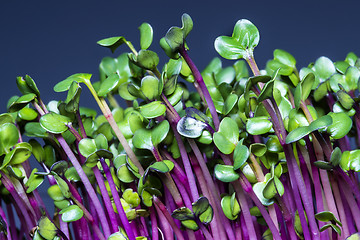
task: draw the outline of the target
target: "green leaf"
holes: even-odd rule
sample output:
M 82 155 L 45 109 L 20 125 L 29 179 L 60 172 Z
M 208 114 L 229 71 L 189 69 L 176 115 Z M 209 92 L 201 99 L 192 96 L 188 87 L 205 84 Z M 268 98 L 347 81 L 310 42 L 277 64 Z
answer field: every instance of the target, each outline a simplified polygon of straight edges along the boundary
M 126 189 L 123 193 L 122 198 L 124 198 L 124 200 L 128 203 L 132 205 L 132 207 L 137 207 L 140 203 L 140 198 L 137 192 L 135 192 L 130 188 Z
M 332 224 L 327 224 L 325 225 L 320 228 L 320 232 L 325 231 L 327 229 L 331 227 L 334 231 L 340 235 L 341 235 L 341 228 L 336 225 Z
M 333 120 L 328 114 L 317 119 L 312 122 L 311 123 L 308 127 L 311 132 L 318 130 L 323 129 L 329 126 L 333 123 Z
M 148 70 L 152 70 L 155 69 L 159 62 L 159 58 L 157 54 L 155 52 L 148 50 L 140 50 L 137 56 L 136 56 L 132 53 L 129 54 L 129 59 L 133 61 L 134 61 L 134 63 L 140 67 Z
M 327 131 L 330 135 L 331 137 L 335 139 L 339 139 L 343 137 L 348 134 L 348 133 L 352 127 L 352 121 L 350 117 L 345 113 L 339 112 L 341 113 L 329 113 L 333 120 L 331 125 L 327 127 Z
M 41 126 L 47 131 L 51 133 L 58 134 L 65 132 L 67 129 L 68 131 L 68 126 L 71 122 L 71 119 L 65 116 L 52 112 L 51 112 L 42 116 L 39 121 Z
M 233 32 L 232 37 L 222 36 L 218 37 L 215 41 L 215 48 L 218 53 L 223 57 L 227 59 L 231 59 L 233 60 L 242 58 L 249 59 L 253 54 L 253 50 L 258 44 L 260 39 L 258 30 L 254 24 L 247 20 L 243 19 L 238 21 L 235 25 Z
M 274 79 L 266 83 L 259 96 L 258 97 L 257 101 L 260 102 L 264 101 L 264 100 L 269 98 L 273 96 L 273 89 L 275 81 Z
M 89 156 L 97 150 L 96 144 L 94 139 L 86 138 L 85 138 L 81 140 L 78 145 L 79 151 L 81 154 L 82 155 L 87 158 Z
M 301 139 L 305 136 L 311 133 L 311 131 L 308 126 L 303 126 L 295 129 L 288 134 L 286 138 L 286 144 L 288 144 L 294 142 L 295 142 Z
M 27 107 L 22 108 L 18 113 L 18 116 L 22 119 L 26 121 L 31 121 L 35 120 L 38 116 L 38 114 L 34 109 Z
M 172 215 L 172 217 L 181 221 L 187 220 L 194 219 L 194 215 L 191 211 L 191 210 L 185 207 L 180 207 L 182 208 L 175 209 L 171 215 Z
M 274 176 L 267 182 L 263 190 L 263 196 L 268 199 L 272 199 L 277 194 L 279 194 L 281 197 L 284 193 L 284 187 L 281 181 L 275 176 Z
M 226 217 L 231 220 L 236 220 L 240 211 L 240 206 L 238 202 L 235 198 L 233 200 L 232 196 L 227 195 L 223 197 L 221 201 L 221 206 Z M 233 201 L 233 204 L 230 203 Z M 232 195 L 235 196 L 235 194 Z
M 54 86 L 54 91 L 57 92 L 63 92 L 69 90 L 70 87 L 73 81 L 75 81 L 79 83 L 86 83 L 90 82 L 90 77 L 91 79 L 92 74 L 81 73 L 77 73 L 70 76 L 64 80 L 58 83 Z
M 140 113 L 145 117 L 149 119 L 155 118 L 160 116 L 164 114 L 166 111 L 166 106 L 160 101 L 154 101 L 152 102 L 151 102 L 142 106 L 140 106 Z
M 233 157 L 234 161 L 234 170 L 236 170 L 243 166 L 245 162 L 246 162 L 250 155 L 250 152 L 248 148 L 244 145 L 241 145 L 239 142 L 235 148 Z
M 334 168 L 334 166 L 330 163 L 326 161 L 325 161 L 317 160 L 319 161 L 315 161 L 313 164 L 317 167 L 321 169 L 328 170 L 330 170 Z
M 55 162 L 50 168 L 49 171 L 51 172 L 55 172 L 56 174 L 61 176 L 65 173 L 69 166 L 67 161 L 63 160 Z
M 267 184 L 266 182 L 258 182 L 253 185 L 253 190 L 256 195 L 261 202 L 264 206 L 269 206 L 273 204 L 274 202 L 274 200 L 272 199 L 267 199 L 263 194 L 265 188 Z
M 247 120 L 246 127 L 247 132 L 251 134 L 252 135 L 259 135 L 264 134 L 270 131 L 272 127 L 272 123 L 271 122 L 267 117 L 263 116 L 259 117 L 256 117 L 250 118 Z
M 332 212 L 328 211 L 324 211 L 322 212 L 316 213 L 315 216 L 316 219 L 323 222 L 333 221 L 340 225 L 341 227 L 342 225 L 341 223 Z
M 117 37 L 112 37 L 104 39 L 101 40 L 96 43 L 99 44 L 101 46 L 111 48 L 109 49 L 113 52 L 122 44 L 127 42 L 125 38 L 121 36 Z
M 254 143 L 250 145 L 250 152 L 254 154 L 255 156 L 260 157 L 264 155 L 266 153 L 267 149 L 266 145 L 261 143 Z
M 210 204 L 207 198 L 205 197 L 200 197 L 196 202 L 192 203 L 192 205 L 193 211 L 196 217 L 198 217 L 206 211 L 210 206 Z
M 234 167 L 229 165 L 225 165 L 217 164 L 214 169 L 214 173 L 216 178 L 221 181 L 224 182 L 232 182 L 236 180 L 240 177 L 238 173 L 234 171 Z
M 116 73 L 112 73 L 114 74 L 109 75 L 105 80 L 100 83 L 100 87 L 98 91 L 97 92 L 99 97 L 103 97 L 106 96 L 106 95 L 117 87 L 120 81 L 120 76 Z
M 336 95 L 338 99 L 341 104 L 345 109 L 350 110 L 353 106 L 355 102 L 351 96 L 343 90 L 340 89 L 340 90 L 336 92 Z
M 27 186 L 26 193 L 30 193 L 36 189 L 37 187 L 41 185 L 41 184 L 44 180 L 44 176 L 35 174 L 38 170 L 37 168 L 34 168 L 31 173 L 28 180 L 26 181 L 25 186 L 26 188 Z
M 81 219 L 84 213 L 83 212 L 77 205 L 71 205 L 63 209 L 58 213 L 61 214 L 61 218 L 63 222 L 73 222 L 78 220 Z
M 193 22 L 191 18 L 188 14 L 186 14 L 186 13 L 182 15 L 182 28 L 176 27 L 171 27 L 168 31 L 165 36 L 165 39 L 167 43 L 170 47 L 172 51 L 172 52 L 176 52 L 180 46 L 184 45 L 185 43 L 185 39 L 192 29 L 193 27 Z
M 347 240 L 360 240 L 360 233 L 355 233 L 350 236 L 345 239 Z
M 230 94 L 226 99 L 224 103 L 222 111 L 223 115 L 227 115 L 229 114 L 236 104 L 238 100 L 238 96 L 235 94 Z
M 181 221 L 181 223 L 184 227 L 194 231 L 196 231 L 200 228 L 199 227 L 195 221 L 193 220 L 183 220 L 185 221 Z
M 279 49 L 275 49 L 273 53 L 274 57 L 274 59 L 285 65 L 289 67 L 294 68 L 296 67 L 296 59 L 289 53 L 283 50 Z
M 332 152 L 331 154 L 330 161 L 333 166 L 338 166 L 340 162 L 342 154 L 341 149 L 338 147 L 336 147 Z
M 0 126 L 0 155 L 5 154 L 3 153 L 8 153 L 13 146 L 17 143 L 19 139 L 19 135 L 17 127 L 12 123 L 5 123 L 1 125 Z
M 26 142 L 23 142 L 16 144 L 15 148 L 8 154 L 6 156 L 4 160 L 4 162 L 8 161 L 6 160 L 9 155 L 10 158 L 9 162 L 11 165 L 15 165 L 20 164 L 26 161 L 31 155 L 32 148 L 30 144 Z
M 158 78 L 151 76 L 145 76 L 141 81 L 141 86 L 140 88 L 142 92 L 147 99 L 151 101 L 159 97 L 162 92 L 163 88 L 162 80 L 161 82 Z
M 54 177 L 59 187 L 62 194 L 65 198 L 70 198 L 71 196 L 71 192 L 70 192 L 68 184 L 60 177 L 58 176 L 60 175 L 54 174 Z
M 320 79 L 320 82 L 322 82 L 329 78 L 330 76 L 336 72 L 336 70 L 335 66 L 331 60 L 329 58 L 325 57 L 321 57 L 317 59 L 313 67 L 314 70 L 316 74 Z
M 145 50 L 150 47 L 151 44 L 153 39 L 153 30 L 150 24 L 146 23 L 142 23 L 139 28 L 140 32 L 140 43 L 141 49 Z
M 208 125 L 204 122 L 200 120 L 198 120 L 192 117 L 186 116 L 185 116 L 181 118 L 177 124 L 177 130 L 182 136 L 190 138 L 196 138 L 200 137 L 203 131 L 207 126 Z
M 122 164 L 122 165 L 118 167 L 117 172 L 117 176 L 119 179 L 121 181 L 125 183 L 129 183 L 133 182 L 136 178 L 133 173 L 129 170 L 126 164 Z
M 9 112 L 16 112 L 20 110 L 30 103 L 32 101 L 37 97 L 35 94 L 31 93 L 24 95 L 20 97 L 9 106 L 8 109 Z
M 166 173 L 170 171 L 170 170 L 167 165 L 167 164 L 161 161 L 162 162 L 156 162 L 150 165 L 148 168 L 153 171 L 162 173 Z
M 225 154 L 229 154 L 232 153 L 235 148 L 236 144 L 238 143 L 239 135 L 239 129 L 237 123 L 233 119 L 229 117 L 226 117 L 221 121 L 218 132 L 214 132 L 213 139 L 215 144 L 219 150 Z
M 136 148 L 143 149 L 147 149 L 151 151 L 152 151 L 154 147 L 151 138 L 151 130 L 141 128 L 143 129 L 138 129 L 135 133 L 132 140 L 133 144 Z
M 170 129 L 170 125 L 168 121 L 166 120 L 164 120 L 156 126 L 151 130 L 151 140 L 154 146 L 156 146 L 160 144 L 166 137 Z
M 43 162 L 45 152 L 44 151 L 44 150 L 38 141 L 34 139 L 31 139 L 27 142 L 31 145 L 32 149 L 32 153 L 38 162 Z
M 25 78 L 19 77 L 17 77 L 16 82 L 19 89 L 23 95 L 25 95 L 29 93 L 33 93 L 34 94 L 38 97 L 40 97 L 40 93 L 38 89 L 34 80 L 28 75 L 26 75 Z
M 39 221 L 38 224 L 38 231 L 41 236 L 47 240 L 53 240 L 57 234 L 57 228 L 54 223 L 52 223 L 50 219 L 48 217 L 42 216 Z
M 309 96 L 312 89 L 313 85 L 315 81 L 315 75 L 312 73 L 308 73 L 300 83 L 302 91 L 301 98 L 302 101 L 305 101 L 308 97 Z

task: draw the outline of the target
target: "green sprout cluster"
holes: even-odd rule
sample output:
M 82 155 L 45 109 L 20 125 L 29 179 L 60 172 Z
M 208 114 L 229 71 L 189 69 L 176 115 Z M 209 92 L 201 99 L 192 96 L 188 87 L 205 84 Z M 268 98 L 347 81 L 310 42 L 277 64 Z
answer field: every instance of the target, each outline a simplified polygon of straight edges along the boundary
M 75 239 L 118 240 L 175 239 L 179 240 L 296 239 L 346 239 L 351 240 L 360 239 L 360 194 L 359 182 L 360 160 L 360 119 L 359 98 L 360 58 L 350 52 L 343 61 L 334 62 L 324 56 L 298 70 L 294 56 L 284 50 L 276 49 L 273 57 L 261 71 L 254 58 L 254 50 L 260 39 L 259 31 L 250 21 L 242 19 L 235 24 L 232 36 L 220 36 L 215 41 L 215 48 L 221 57 L 236 61 L 230 66 L 224 67 L 220 58 L 214 58 L 201 73 L 188 54 L 186 38 L 193 28 L 193 20 L 185 13 L 182 17 L 182 27 L 171 27 L 159 43 L 169 59 L 160 69 L 158 55 L 150 49 L 153 39 L 153 28 L 146 22 L 140 26 L 140 51 L 122 36 L 103 39 L 97 43 L 115 52 L 120 45 L 125 45 L 131 50 L 116 57 L 104 57 L 99 66 L 100 80 L 92 83 L 91 74 L 77 73 L 56 84 L 54 92 L 67 92 L 66 100 L 53 100 L 45 104 L 34 81 L 30 76 L 18 77 L 16 81 L 22 96 L 13 96 L 8 103 L 8 112 L 0 115 L 0 202 L 0 239 L 66 240 Z M 101 112 L 79 105 L 83 85 L 91 92 Z M 55 213 L 50 213 L 37 189 L 46 180 L 50 185 L 47 191 L 55 206 Z M 37 160 L 37 168 L 32 168 L 29 163 L 31 157 Z M 128 107 L 121 107 L 119 101 Z M 20 223 L 16 223 L 16 214 Z

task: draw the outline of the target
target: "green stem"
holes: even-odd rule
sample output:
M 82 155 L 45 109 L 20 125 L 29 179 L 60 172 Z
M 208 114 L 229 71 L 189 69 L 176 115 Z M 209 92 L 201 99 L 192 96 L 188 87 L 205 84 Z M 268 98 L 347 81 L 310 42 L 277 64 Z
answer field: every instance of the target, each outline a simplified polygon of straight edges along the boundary
M 139 170 L 139 174 L 142 175 L 144 174 L 144 170 L 141 164 L 122 133 L 117 124 L 113 116 L 109 107 L 104 99 L 101 99 L 100 102 L 103 107 L 104 108 L 100 110 L 102 110 L 105 117 L 107 119 L 115 134 L 119 140 L 125 151 L 130 158 L 131 160 L 136 166 Z

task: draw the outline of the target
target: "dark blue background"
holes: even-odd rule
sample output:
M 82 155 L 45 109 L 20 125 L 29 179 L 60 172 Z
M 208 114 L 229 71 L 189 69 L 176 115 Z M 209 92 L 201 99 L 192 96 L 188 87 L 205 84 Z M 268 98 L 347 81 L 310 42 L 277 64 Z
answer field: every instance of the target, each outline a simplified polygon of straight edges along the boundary
M 258 27 L 261 37 L 259 46 L 255 49 L 255 57 L 260 68 L 264 68 L 266 61 L 272 57 L 272 51 L 277 48 L 287 50 L 297 58 L 299 69 L 323 54 L 335 61 L 343 59 L 350 50 L 360 55 L 359 42 L 360 33 L 359 24 L 359 1 L 352 0 L 332 1 L 243 1 L 239 0 L 199 1 L 192 0 L 176 1 L 121 1 L 117 0 L 89 1 L 82 0 L 70 1 L 53 1 L 19 0 L 17 1 L 1 1 L 0 6 L 0 79 L 2 86 L 0 90 L 1 101 L 0 110 L 5 112 L 6 102 L 9 97 L 19 93 L 15 81 L 16 76 L 30 74 L 36 81 L 46 103 L 53 98 L 64 99 L 64 95 L 54 93 L 52 89 L 56 83 L 75 73 L 82 72 L 94 74 L 93 81 L 98 79 L 98 64 L 103 56 L 111 55 L 109 50 L 96 45 L 97 41 L 103 38 L 122 35 L 134 43 L 135 47 L 139 48 L 139 37 L 138 26 L 143 22 L 148 22 L 154 27 L 154 42 L 150 49 L 160 52 L 161 64 L 167 59 L 157 44 L 159 40 L 172 25 L 181 26 L 181 15 L 185 12 L 193 16 L 194 28 L 188 38 L 191 56 L 201 70 L 213 57 L 218 56 L 213 46 L 215 38 L 220 35 L 230 35 L 236 21 L 246 17 Z M 95 106 L 95 102 L 84 98 L 90 97 L 88 91 L 83 91 L 83 99 L 81 103 L 86 106 Z M 129 50 L 123 45 L 113 56 L 117 56 L 123 51 Z

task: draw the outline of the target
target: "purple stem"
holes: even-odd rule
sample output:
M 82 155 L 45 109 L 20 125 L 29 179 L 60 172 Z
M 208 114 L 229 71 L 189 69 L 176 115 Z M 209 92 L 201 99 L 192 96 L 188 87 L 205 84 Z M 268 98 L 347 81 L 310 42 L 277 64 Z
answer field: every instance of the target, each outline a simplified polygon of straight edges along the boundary
M 246 224 L 244 214 L 245 213 L 241 212 L 240 217 L 240 224 L 242 231 L 241 230 L 243 237 L 244 240 L 250 240 L 249 231 Z
M 177 238 L 177 240 L 185 240 L 180 230 L 174 221 L 172 217 L 168 211 L 165 206 L 160 200 L 160 199 L 155 196 L 153 196 L 153 199 L 154 205 L 158 213 L 158 215 L 163 215 L 172 228 Z
M 15 220 L 12 207 L 10 204 L 6 204 L 6 206 L 9 222 L 10 226 L 11 238 L 13 240 L 18 240 L 17 237 L 17 231 L 16 227 Z
M 232 228 L 229 221 L 225 216 L 223 212 L 220 204 L 221 202 L 220 195 L 207 167 L 205 160 L 202 155 L 198 147 L 193 139 L 188 139 L 188 141 L 197 159 L 198 164 L 199 164 L 203 174 L 206 182 L 208 186 L 210 195 L 209 196 L 209 200 L 212 205 L 214 210 L 215 222 L 218 221 L 219 231 L 221 237 L 222 235 L 222 239 L 226 239 L 225 235 L 227 235 L 230 240 L 236 239 Z M 227 234 L 224 233 L 224 229 L 226 233 Z
M 349 185 L 353 192 L 356 198 L 358 204 L 360 207 L 360 193 L 359 189 L 358 184 L 349 177 L 349 175 L 340 168 L 337 168 L 336 171 L 336 173 L 340 175 L 346 183 L 348 185 Z
M 157 220 L 154 207 L 152 207 L 148 210 L 150 211 L 151 227 L 152 231 L 152 235 L 151 239 L 154 240 L 158 240 L 159 238 L 158 232 L 159 234 L 157 227 L 158 227 L 157 222 Z
M 88 225 L 85 218 L 83 216 L 80 220 L 76 221 L 76 224 L 78 224 L 77 230 L 78 228 L 79 234 L 82 237 L 80 238 L 84 238 L 87 236 L 87 232 L 89 229 Z M 82 204 L 82 199 L 79 193 L 73 184 L 72 184 L 64 177 L 63 179 L 68 185 L 73 198 L 74 199 L 81 204 Z M 91 221 L 91 224 L 93 224 L 93 221 Z
M 69 158 L 72 164 L 76 170 L 90 198 L 94 205 L 100 220 L 105 235 L 105 239 L 109 237 L 110 233 L 109 225 L 104 211 L 98 198 L 90 182 L 81 166 L 76 157 L 65 140 L 61 135 L 56 135 L 56 137 L 62 147 Z
M 254 225 L 251 214 L 250 213 L 248 203 L 243 190 L 240 186 L 239 184 L 235 184 L 234 182 L 233 186 L 235 190 L 237 197 L 241 207 L 241 211 L 244 218 L 245 225 L 246 227 L 246 231 L 250 239 L 258 239 L 256 233 Z
M 353 215 L 354 221 L 357 228 L 358 229 L 360 229 L 360 212 L 359 208 L 356 203 L 354 199 L 353 193 L 352 195 L 350 188 L 344 187 L 339 190 L 342 191 L 348 203 L 349 208 L 350 207 L 352 215 Z M 343 186 L 346 186 L 346 183 L 345 182 L 341 182 L 345 185 Z
M 28 232 L 35 226 L 35 221 L 31 221 L 36 219 L 31 218 L 24 202 L 20 197 L 16 191 L 10 180 L 4 173 L 5 172 L 0 171 L 1 177 L 1 181 L 5 187 L 9 192 L 13 198 L 16 205 L 19 209 L 24 218 L 24 222 L 26 226 L 25 230 Z
M 113 209 L 112 203 L 105 185 L 102 174 L 100 172 L 97 166 L 96 166 L 92 168 L 93 171 L 99 187 L 103 200 L 104 204 L 106 209 L 111 223 L 112 231 L 111 233 L 117 232 L 118 230 L 118 224 L 115 213 Z
M 190 194 L 190 189 L 187 176 L 186 175 L 177 161 L 175 161 L 169 153 L 165 151 L 161 151 L 162 155 L 166 158 L 165 159 L 171 160 L 174 164 L 174 169 L 172 171 L 178 178 L 181 183 L 186 187 Z
M 59 218 L 60 229 L 65 235 L 69 240 L 70 238 L 69 230 L 68 228 L 68 224 L 64 222 L 63 222 L 61 218 Z
M 345 234 L 342 236 L 348 236 L 349 234 L 349 230 L 346 215 L 345 213 L 343 204 L 337 181 L 335 181 L 334 177 L 330 175 L 331 176 L 329 176 L 332 187 L 333 190 L 336 203 L 339 214 L 339 220 L 341 221 L 342 225 L 342 234 Z
M 306 187 L 307 193 L 311 196 L 313 196 L 311 184 L 311 181 L 306 164 L 303 156 L 298 146 L 297 147 L 297 152 L 300 165 L 300 170 L 304 179 L 304 182 Z
M 242 188 L 253 201 L 258 208 L 272 233 L 274 239 L 281 239 L 280 234 L 277 228 L 271 218 L 269 214 L 258 198 L 255 194 L 250 183 L 246 177 L 243 173 L 241 173 L 240 182 Z
M 297 188 L 301 197 L 308 220 L 312 235 L 314 239 L 320 239 L 320 235 L 318 227 L 315 220 L 314 211 L 312 203 L 312 198 L 310 198 L 306 190 L 305 184 L 295 158 L 292 151 L 291 145 L 285 143 L 284 147 L 284 151 L 286 158 L 291 181 L 294 189 L 295 198 L 297 198 Z M 304 215 L 302 218 L 303 213 L 301 212 L 299 203 L 298 201 L 297 206 L 299 213 L 300 218 L 302 222 L 303 230 L 307 225 Z M 301 199 L 295 199 L 296 201 Z M 302 210 L 302 205 L 301 208 Z
M 179 47 L 179 52 L 186 62 L 191 70 L 193 74 L 195 79 L 199 85 L 201 89 L 212 116 L 216 131 L 217 130 L 218 130 L 220 122 L 213 102 L 209 92 L 199 71 L 189 56 L 184 46 L 183 45 Z
M 199 197 L 199 194 L 191 164 L 183 141 L 180 135 L 177 131 L 177 128 L 175 123 L 171 121 L 170 120 L 170 124 L 173 130 L 175 139 L 176 139 L 179 149 L 180 153 L 183 163 L 186 175 L 188 180 L 192 198 L 192 201 L 196 201 Z
M 101 158 L 100 161 L 105 174 L 106 178 L 108 181 L 111 192 L 112 193 L 115 205 L 118 211 L 121 222 L 130 240 L 135 240 L 135 236 L 132 230 L 129 222 L 127 218 L 121 203 L 118 191 L 117 190 L 112 176 L 110 170 L 108 166 L 103 158 Z
M 176 176 L 177 175 L 173 175 L 172 177 L 181 195 L 184 202 L 185 206 L 191 210 L 192 210 L 192 203 L 188 194 L 184 186 L 179 180 Z
M 144 236 L 149 236 L 149 233 L 147 228 L 146 219 L 144 217 L 140 217 L 141 226 L 141 230 L 139 231 L 141 231 L 141 235 Z
M 13 234 L 12 235 L 9 227 L 9 222 L 7 220 L 5 213 L 2 208 L 1 206 L 0 208 L 0 215 L 5 223 L 6 225 L 6 227 L 7 235 L 6 235 L 8 240 L 11 240 L 11 237 Z M 5 237 L 2 239 L 6 239 Z
M 344 210 L 346 215 L 347 221 L 349 224 L 348 223 L 349 233 L 350 235 L 356 233 L 354 232 L 358 232 L 357 231 L 353 223 L 354 223 L 354 221 L 351 210 L 349 206 L 343 193 L 343 192 L 339 191 L 341 192 L 341 198 L 344 206 Z
M 209 199 L 211 206 L 214 203 L 212 202 L 213 198 L 207 186 L 206 179 L 205 181 L 204 175 L 200 167 L 199 166 L 197 159 L 191 155 L 192 167 L 193 165 L 194 170 L 198 180 L 198 183 L 199 185 L 203 195 Z M 221 239 L 219 234 L 218 225 L 220 222 L 216 219 L 218 218 L 214 218 L 211 222 L 210 225 L 213 235 L 215 239 Z
M 85 129 L 81 118 L 80 112 L 78 109 L 76 112 L 76 117 L 78 121 L 79 127 L 82 137 L 82 138 L 86 138 L 87 137 Z

